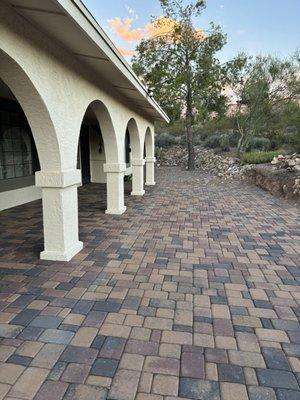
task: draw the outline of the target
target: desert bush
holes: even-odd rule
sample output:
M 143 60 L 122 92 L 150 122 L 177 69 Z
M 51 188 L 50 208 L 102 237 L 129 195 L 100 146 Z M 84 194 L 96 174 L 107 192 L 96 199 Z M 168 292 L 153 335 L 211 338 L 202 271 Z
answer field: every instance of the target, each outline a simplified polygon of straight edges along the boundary
M 292 152 L 300 153 L 300 131 L 294 131 L 289 134 L 287 140 L 288 145 L 290 145 Z
M 195 145 L 199 145 L 203 144 L 203 140 L 202 140 L 201 136 L 197 135 L 194 135 L 194 143 Z M 184 142 L 185 144 L 186 142 L 186 137 Z
M 242 154 L 241 159 L 242 164 L 259 164 L 271 162 L 275 156 L 278 156 L 280 152 L 278 151 L 255 151 L 253 152 L 247 152 Z
M 174 136 L 178 136 L 185 135 L 185 128 L 184 124 L 182 120 L 178 120 L 172 122 L 168 124 L 164 122 L 156 122 L 155 125 L 155 131 L 156 135 L 160 135 L 166 133 Z
M 220 140 L 220 147 L 222 151 L 229 151 L 230 149 L 230 145 L 229 136 L 226 134 L 222 134 Z
M 228 136 L 230 147 L 236 147 L 238 143 L 239 137 L 238 133 L 235 131 L 233 130 L 227 134 Z
M 211 148 L 215 148 L 220 147 L 220 135 L 216 134 L 214 134 L 207 137 L 204 143 L 205 147 Z
M 179 144 L 181 139 L 179 135 L 178 137 L 167 133 L 163 133 L 161 134 L 156 136 L 155 141 L 157 147 L 169 147 L 173 145 Z
M 204 143 L 205 147 L 211 148 L 214 149 L 218 148 L 222 150 L 223 151 L 228 151 L 230 147 L 230 145 L 229 136 L 226 134 L 216 134 L 208 136 Z
M 256 151 L 254 150 L 261 151 L 269 151 L 271 148 L 271 143 L 270 139 L 263 137 L 253 137 L 250 141 L 248 147 L 247 145 L 246 151 Z

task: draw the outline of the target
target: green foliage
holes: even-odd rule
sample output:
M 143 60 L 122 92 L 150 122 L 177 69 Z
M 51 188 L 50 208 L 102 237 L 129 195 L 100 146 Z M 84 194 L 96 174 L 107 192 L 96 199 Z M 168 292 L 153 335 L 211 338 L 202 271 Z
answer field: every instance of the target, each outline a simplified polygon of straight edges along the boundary
M 268 163 L 272 161 L 274 157 L 279 155 L 281 153 L 278 151 L 254 151 L 256 152 L 251 152 L 243 153 L 241 157 L 241 162 L 244 164 L 257 164 Z
M 218 148 L 220 145 L 220 135 L 216 134 L 208 136 L 204 143 L 205 147 L 212 148 Z
M 229 133 L 228 132 L 228 136 L 230 147 L 236 147 L 238 143 L 239 135 L 238 137 L 238 133 L 237 131 L 233 131 Z
M 151 38 L 142 40 L 137 49 L 137 54 L 133 59 L 133 68 L 136 73 L 143 76 L 148 85 L 150 91 L 158 100 L 173 120 L 177 119 L 184 114 L 189 158 L 188 161 L 189 169 L 194 169 L 194 157 L 192 123 L 196 120 L 203 121 L 213 110 L 222 115 L 226 109 L 226 97 L 221 93 L 227 78 L 228 71 L 243 65 L 242 56 L 239 62 L 233 62 L 223 66 L 217 58 L 216 53 L 222 49 L 226 42 L 226 37 L 218 26 L 210 23 L 210 30 L 204 33 L 194 26 L 195 17 L 199 16 L 205 8 L 205 1 L 191 1 L 187 3 L 185 0 L 160 0 L 164 17 L 172 21 L 169 31 Z M 154 21 L 157 26 L 164 23 L 163 18 L 159 18 Z
M 166 133 L 162 133 L 162 134 L 156 136 L 156 147 L 169 147 L 180 143 L 181 138 L 178 135 L 177 137 L 171 134 Z
M 199 135 L 204 140 L 210 135 L 215 134 L 233 132 L 236 128 L 236 123 L 235 118 L 228 116 L 221 116 L 223 117 L 210 119 L 203 123 L 194 125 L 194 127 L 193 127 L 195 135 Z
M 300 94 L 300 83 L 298 75 L 299 69 L 299 57 L 295 56 L 287 60 L 281 60 L 275 57 L 270 56 L 266 57 L 258 56 L 254 60 L 250 59 L 241 73 L 241 78 L 239 83 L 238 80 L 234 88 L 238 101 L 238 109 L 236 115 L 237 128 L 239 129 L 240 139 L 238 145 L 239 151 L 243 151 L 248 148 L 251 141 L 254 136 L 274 136 L 282 127 L 283 121 L 280 117 L 286 116 L 288 121 L 290 119 L 288 110 L 293 109 L 297 116 L 298 112 L 294 109 L 300 106 L 297 103 L 297 98 Z
M 292 151 L 295 152 L 300 153 L 300 131 L 298 131 L 291 134 L 290 133 L 289 139 L 289 143 L 291 146 Z
M 163 122 L 157 123 L 156 123 L 155 128 L 155 132 L 159 135 L 163 133 L 168 133 L 172 135 L 179 136 L 181 136 L 184 132 L 185 130 L 184 123 L 185 122 L 180 119 L 177 120 L 168 124 Z
M 230 147 L 229 136 L 226 134 L 216 134 L 208 136 L 204 143 L 205 147 L 211 148 L 214 149 L 218 148 L 222 150 L 223 151 L 229 151 Z
M 263 137 L 253 137 L 250 141 L 246 150 L 249 152 L 250 151 L 256 151 L 254 150 L 261 151 L 269 151 L 271 148 L 271 143 L 270 139 Z
M 128 174 L 130 175 L 125 175 L 124 178 L 124 182 L 131 182 L 132 180 L 132 174 Z

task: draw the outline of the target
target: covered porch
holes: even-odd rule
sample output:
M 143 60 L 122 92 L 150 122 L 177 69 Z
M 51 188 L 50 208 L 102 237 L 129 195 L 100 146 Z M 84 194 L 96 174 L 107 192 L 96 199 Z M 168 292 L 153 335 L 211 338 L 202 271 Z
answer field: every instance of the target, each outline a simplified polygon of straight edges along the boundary
M 124 175 L 132 174 L 131 196 L 145 195 L 145 186 L 154 186 L 154 121 L 168 121 L 168 117 L 152 97 L 148 89 L 139 79 L 80 1 L 76 0 L 46 0 L 33 7 L 31 0 L 1 2 L 0 38 L 0 211 L 19 205 L 42 198 L 43 238 L 44 246 L 40 248 L 40 259 L 54 261 L 70 261 L 85 245 L 79 237 L 77 188 L 87 182 L 106 183 L 106 200 L 105 213 L 112 215 L 121 215 L 127 210 L 124 198 Z
M 39 261 L 39 256 L 44 247 L 42 204 L 41 199 L 29 203 L 5 210 L 0 213 L 0 261 L 10 262 L 33 263 L 42 263 L 51 264 L 51 261 Z M 99 240 L 104 234 L 103 227 L 110 225 L 113 230 L 122 228 L 140 207 L 147 197 L 140 198 L 131 196 L 132 182 L 128 181 L 124 183 L 124 199 L 130 211 L 122 216 L 112 216 L 105 213 L 107 206 L 107 187 L 105 183 L 89 183 L 78 188 L 79 238 L 85 245 L 82 251 L 74 258 L 73 262 L 75 263 L 85 258 L 88 253 L 93 251 L 93 241 L 96 248 L 99 244 Z M 112 237 L 117 237 L 116 234 Z

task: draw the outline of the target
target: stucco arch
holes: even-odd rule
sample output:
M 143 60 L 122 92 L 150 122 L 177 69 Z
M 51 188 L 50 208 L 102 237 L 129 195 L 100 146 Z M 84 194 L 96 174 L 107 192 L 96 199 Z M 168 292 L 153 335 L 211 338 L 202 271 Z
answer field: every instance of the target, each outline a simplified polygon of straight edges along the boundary
M 30 78 L 24 70 L 13 58 L 0 48 L 0 78 L 8 87 L 18 101 L 23 110 L 31 129 L 38 153 L 41 169 L 45 171 L 52 171 L 61 167 L 61 157 L 55 128 L 47 107 L 43 99 Z
M 148 157 L 154 157 L 154 135 L 149 127 L 146 129 L 145 136 L 144 144 L 145 152 L 145 156 Z
M 130 139 L 131 157 L 136 160 L 141 159 L 143 158 L 142 145 L 141 135 L 140 134 L 136 120 L 132 117 L 127 124 L 126 129 L 124 133 L 126 134 L 127 129 L 128 130 Z M 124 136 L 124 143 L 125 141 L 125 134 Z
M 84 114 L 81 119 L 81 124 L 88 109 L 92 110 L 96 117 L 101 130 L 102 137 L 103 139 L 106 159 L 106 163 L 116 163 L 120 162 L 120 155 L 118 147 L 118 143 L 114 126 L 111 116 L 107 108 L 103 102 L 99 100 L 93 100 L 85 109 Z M 77 139 L 77 144 L 79 140 L 80 129 L 79 127 Z

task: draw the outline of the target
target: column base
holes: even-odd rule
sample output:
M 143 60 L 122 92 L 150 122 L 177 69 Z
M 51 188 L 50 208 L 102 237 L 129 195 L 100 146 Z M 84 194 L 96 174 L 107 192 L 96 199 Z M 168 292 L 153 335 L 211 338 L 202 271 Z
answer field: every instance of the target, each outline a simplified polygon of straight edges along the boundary
M 145 182 L 145 185 L 148 186 L 153 186 L 157 184 L 154 182 Z
M 105 212 L 105 214 L 114 215 L 121 215 L 126 211 L 127 207 L 125 206 L 119 209 L 107 209 Z
M 44 250 L 44 251 L 40 253 L 40 258 L 44 260 L 57 261 L 65 261 L 67 262 L 71 260 L 76 254 L 82 250 L 83 246 L 83 242 L 79 241 L 72 247 L 72 248 L 67 251 L 63 252 L 57 251 L 50 251 Z
M 141 190 L 143 191 L 133 191 L 132 190 L 131 195 L 136 196 L 143 196 L 145 194 L 145 190 Z

